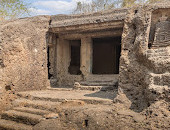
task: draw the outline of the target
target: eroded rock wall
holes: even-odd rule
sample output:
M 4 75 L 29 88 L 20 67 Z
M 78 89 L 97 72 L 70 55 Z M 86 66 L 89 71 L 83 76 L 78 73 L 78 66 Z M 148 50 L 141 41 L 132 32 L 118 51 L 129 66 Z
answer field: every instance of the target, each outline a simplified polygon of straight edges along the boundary
M 48 85 L 47 60 L 46 36 L 46 34 L 48 30 L 50 18 L 49 16 L 36 16 L 38 17 L 27 18 L 14 20 L 12 21 L 8 21 L 0 24 L 0 96 L 1 98 L 0 103 L 1 105 L 1 101 L 7 101 L 14 97 L 12 96 L 6 96 L 8 95 L 12 95 L 16 93 L 17 91 L 36 90 L 46 89 Z
M 122 49 L 120 61 L 120 65 L 119 88 L 119 94 L 117 99 L 126 104 L 130 108 L 137 111 L 141 111 L 149 106 L 154 102 L 162 99 L 168 101 L 169 101 L 170 83 L 170 41 L 169 37 L 170 23 L 170 17 L 169 12 L 170 10 L 168 4 L 160 5 L 141 7 L 134 9 L 129 10 L 127 17 L 125 21 L 124 31 L 122 37 Z

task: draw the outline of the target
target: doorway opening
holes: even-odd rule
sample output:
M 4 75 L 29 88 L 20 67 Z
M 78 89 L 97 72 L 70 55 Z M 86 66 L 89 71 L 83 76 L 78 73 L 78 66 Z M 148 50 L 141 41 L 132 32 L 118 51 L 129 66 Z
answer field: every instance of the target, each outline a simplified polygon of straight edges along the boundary
M 71 40 L 69 41 L 70 47 L 70 60 L 71 58 L 69 69 L 68 67 L 68 72 L 72 75 L 80 75 L 81 74 L 80 67 L 80 54 L 81 40 Z
M 47 62 L 48 74 L 48 79 L 51 79 L 52 75 L 53 76 L 50 72 L 50 65 L 51 67 L 50 58 L 50 47 L 48 45 L 47 52 L 47 57 L 48 61 Z
M 94 38 L 93 41 L 93 61 L 92 74 L 119 74 L 119 63 L 121 48 L 121 36 L 117 37 L 113 37 L 99 38 Z

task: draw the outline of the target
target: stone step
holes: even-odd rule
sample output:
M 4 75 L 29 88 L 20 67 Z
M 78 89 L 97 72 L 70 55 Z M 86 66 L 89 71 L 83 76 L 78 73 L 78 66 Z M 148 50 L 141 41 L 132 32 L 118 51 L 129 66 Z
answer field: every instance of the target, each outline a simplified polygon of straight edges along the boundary
M 116 94 L 115 93 L 117 92 L 112 91 L 108 92 L 110 91 L 105 92 L 103 91 L 95 91 L 81 90 L 63 91 L 47 90 L 43 90 L 45 91 L 38 91 L 20 92 L 19 94 L 21 98 L 14 101 L 13 104 L 20 106 L 31 107 L 38 109 L 47 110 L 49 110 L 53 112 L 58 112 L 58 108 L 61 108 L 62 103 L 66 101 L 73 101 L 78 100 L 83 101 L 88 104 L 112 104 L 112 100 Z M 29 99 L 25 99 L 28 98 L 29 96 Z
M 43 116 L 43 115 L 51 113 L 50 111 L 45 110 L 37 109 L 26 107 L 15 107 L 17 108 L 13 108 L 13 110 L 23 112 L 34 114 Z
M 47 90 L 51 90 L 60 91 L 72 91 L 74 89 L 72 88 L 63 88 L 59 87 L 61 88 L 57 87 L 51 87 L 47 88 Z
M 150 49 L 146 52 L 149 53 L 169 53 L 169 52 L 168 48 L 156 48 L 154 49 Z
M 8 120 L 0 119 L 0 130 L 32 130 L 32 126 L 30 125 L 28 125 L 20 123 L 13 121 Z
M 119 77 L 119 74 L 109 75 L 104 75 L 106 74 L 102 75 L 89 75 L 85 80 L 85 81 L 90 82 L 117 82 Z
M 156 53 L 160 54 L 158 53 L 163 54 L 167 53 L 165 54 L 169 53 L 167 49 L 161 50 L 156 49 L 152 49 L 147 51 L 148 54 L 153 54 L 151 53 L 158 54 Z
M 95 80 L 89 81 L 91 80 L 83 81 L 80 82 L 91 82 L 95 83 L 93 82 L 100 83 L 114 83 L 116 81 L 111 80 L 107 79 L 109 80 Z
M 166 58 L 170 57 L 170 55 L 164 54 L 150 54 L 146 56 L 151 57 L 161 57 Z
M 13 102 L 13 106 L 17 107 L 20 106 L 29 107 L 37 109 L 52 111 L 54 111 L 53 108 L 58 106 L 62 103 L 60 102 L 45 101 L 44 101 L 43 97 L 42 99 L 40 98 L 38 98 L 42 100 L 33 100 L 25 99 L 25 97 L 24 97 L 25 95 L 22 95 L 23 98 L 17 99 Z M 35 97 L 34 99 L 36 99 Z
M 84 90 L 97 91 L 105 91 L 116 90 L 117 87 L 115 86 L 88 86 L 80 85 L 80 87 L 74 89 Z
M 170 84 L 170 73 L 156 74 L 152 73 L 150 74 L 153 82 L 153 84 L 161 86 L 167 86 L 165 85 L 169 86 Z
M 147 51 L 147 55 L 150 56 L 169 56 L 170 54 L 169 50 L 167 49 L 150 49 Z
M 61 107 L 59 106 L 63 103 L 61 102 L 70 101 L 79 100 L 83 101 L 88 104 L 112 104 L 112 101 L 111 100 L 103 99 L 105 100 L 101 99 L 92 99 L 94 98 L 89 99 L 85 99 L 81 98 L 83 99 L 79 98 L 81 99 L 67 98 L 50 98 L 52 99 L 44 97 L 43 98 L 39 97 L 33 97 L 34 100 L 24 99 L 25 98 L 21 99 L 18 99 L 14 101 L 15 106 L 19 106 L 32 107 L 36 109 L 47 110 L 54 112 L 57 112 L 57 107 Z M 47 100 L 52 100 L 50 101 L 45 101 Z M 39 100 L 36 100 L 37 99 Z
M 156 62 L 164 62 L 167 64 L 168 63 L 169 65 L 170 57 L 170 56 L 156 56 L 158 57 L 154 56 L 150 56 L 152 57 L 148 57 L 148 59 Z M 165 61 L 167 61 L 166 63 Z
M 74 86 L 74 89 L 85 90 L 98 91 L 101 90 L 99 91 L 115 90 L 117 88 L 118 84 L 117 82 L 113 81 L 83 81 L 79 83 L 81 85 L 78 85 Z
M 95 81 L 97 82 L 80 82 L 80 85 L 85 86 L 102 86 L 100 87 L 105 86 L 112 86 L 116 85 L 116 82 L 108 82 L 110 81 L 106 82 L 102 82 L 98 81 L 99 82 Z
M 169 46 L 169 43 L 161 43 L 161 46 L 158 42 L 158 44 L 153 44 L 152 47 L 153 48 L 165 47 Z
M 170 99 L 169 92 L 170 90 L 168 86 L 164 86 L 154 85 L 153 84 L 149 86 L 149 89 L 151 92 L 159 95 L 160 94 L 165 94 L 166 95 L 167 93 L 167 97 L 169 97 Z
M 10 110 L 8 111 L 7 111 L 3 113 L 2 112 L 1 118 L 3 119 L 15 121 L 21 123 L 23 123 L 29 125 L 35 125 L 39 123 L 43 118 L 42 116 L 28 113 L 16 111 L 14 110 Z

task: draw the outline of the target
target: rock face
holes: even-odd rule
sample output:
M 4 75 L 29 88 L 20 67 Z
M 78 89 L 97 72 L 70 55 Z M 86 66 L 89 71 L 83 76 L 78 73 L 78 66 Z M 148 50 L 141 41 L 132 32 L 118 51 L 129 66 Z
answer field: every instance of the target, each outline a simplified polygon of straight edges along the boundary
M 129 11 L 129 14 L 125 20 L 124 31 L 122 37 L 122 49 L 120 61 L 119 89 L 119 94 L 118 98 L 120 100 L 126 96 L 127 98 L 126 105 L 132 109 L 137 111 L 141 111 L 149 106 L 156 101 L 162 99 L 170 101 L 169 93 L 170 91 L 170 40 L 169 36 L 170 24 L 170 11 L 169 6 L 164 5 L 158 5 L 143 7 Z
M 108 79 L 106 75 L 99 76 L 95 77 L 91 72 L 92 62 L 92 38 L 111 37 L 117 37 L 122 38 L 121 47 L 121 53 L 119 69 L 119 75 L 116 73 L 116 87 L 118 76 L 119 76 L 119 93 L 115 101 L 119 101 L 125 103 L 130 108 L 136 111 L 142 111 L 156 101 L 161 100 L 170 101 L 169 92 L 170 94 L 170 36 L 169 32 L 170 28 L 170 4 L 166 3 L 167 4 L 159 4 L 148 6 L 139 7 L 135 9 L 129 9 L 128 13 L 126 9 L 118 9 L 108 12 L 71 16 L 64 15 L 52 16 L 40 16 L 9 21 L 0 24 L 0 97 L 4 97 L 0 100 L 0 104 L 7 102 L 15 98 L 15 94 L 17 91 L 40 90 L 45 89 L 49 86 L 48 77 L 48 68 L 49 70 L 49 74 L 54 75 L 53 80 L 54 84 L 58 81 L 61 85 L 75 82 L 85 80 L 101 82 L 102 80 L 107 81 Z M 78 66 L 82 73 L 77 76 L 68 74 L 68 69 L 71 62 L 70 55 L 70 48 L 69 43 L 76 39 L 81 42 L 80 46 L 76 43 L 81 51 L 81 66 Z M 79 83 L 74 85 L 79 88 Z M 47 60 L 47 49 L 49 57 Z M 46 67 L 48 63 L 49 68 Z
M 47 61 L 46 37 L 46 31 L 47 33 L 48 29 L 50 18 L 49 16 L 40 16 L 36 17 L 20 19 L 12 21 L 8 21 L 0 24 L 0 93 L 6 94 L 11 92 L 15 93 L 15 91 L 35 90 L 39 90 L 44 89 L 48 86 Z M 8 99 L 10 98 L 9 96 Z

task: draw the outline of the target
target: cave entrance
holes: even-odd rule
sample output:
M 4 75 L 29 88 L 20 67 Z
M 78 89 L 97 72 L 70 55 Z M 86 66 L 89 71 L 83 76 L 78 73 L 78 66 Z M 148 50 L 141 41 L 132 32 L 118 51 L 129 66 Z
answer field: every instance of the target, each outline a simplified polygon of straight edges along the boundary
M 99 38 L 94 38 L 93 41 L 93 62 L 92 73 L 95 74 L 119 74 L 119 63 L 121 48 L 121 36 L 117 37 L 113 37 Z
M 68 70 L 71 75 L 80 75 L 81 74 L 80 67 L 80 54 L 81 40 L 71 40 L 69 41 L 70 47 L 70 60 L 71 58 L 69 69 Z

